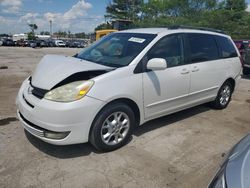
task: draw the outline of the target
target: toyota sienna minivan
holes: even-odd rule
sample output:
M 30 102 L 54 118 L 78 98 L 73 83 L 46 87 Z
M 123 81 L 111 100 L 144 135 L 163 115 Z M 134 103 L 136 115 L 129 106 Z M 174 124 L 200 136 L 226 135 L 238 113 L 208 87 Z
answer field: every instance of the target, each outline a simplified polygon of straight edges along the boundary
M 153 28 L 135 29 L 117 32 L 108 35 L 72 57 L 57 55 L 47 55 L 43 57 L 33 73 L 23 83 L 19 91 L 16 102 L 18 107 L 17 113 L 22 125 L 28 132 L 42 140 L 52 144 L 63 145 L 90 142 L 97 149 L 103 151 L 110 151 L 118 148 L 126 144 L 135 127 L 153 119 L 211 101 L 213 108 L 223 109 L 228 106 L 233 92 L 237 86 L 241 77 L 242 67 L 239 53 L 235 45 L 230 37 L 216 30 L 192 29 L 183 27 L 175 28 Z

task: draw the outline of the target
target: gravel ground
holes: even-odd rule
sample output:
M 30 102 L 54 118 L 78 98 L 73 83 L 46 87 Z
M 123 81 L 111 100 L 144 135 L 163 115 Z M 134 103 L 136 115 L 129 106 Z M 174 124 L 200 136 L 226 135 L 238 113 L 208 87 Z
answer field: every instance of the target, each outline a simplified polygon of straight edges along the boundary
M 152 188 L 161 188 L 166 187 L 177 188 L 205 188 L 211 179 L 222 160 L 222 156 L 237 142 L 250 131 L 250 78 L 243 78 L 238 89 L 234 94 L 232 101 L 227 109 L 220 111 L 210 109 L 206 104 L 151 121 L 136 129 L 132 139 L 127 145 L 120 149 L 109 153 L 99 153 L 89 144 L 83 144 L 67 146 L 55 146 L 42 142 L 24 131 L 16 117 L 15 97 L 22 82 L 34 69 L 41 57 L 46 54 L 55 54 L 74 55 L 80 49 L 54 48 L 44 48 L 40 49 L 0 47 L 0 187 L 14 188 L 19 187 L 66 187 L 88 187 L 92 188 L 103 187 Z

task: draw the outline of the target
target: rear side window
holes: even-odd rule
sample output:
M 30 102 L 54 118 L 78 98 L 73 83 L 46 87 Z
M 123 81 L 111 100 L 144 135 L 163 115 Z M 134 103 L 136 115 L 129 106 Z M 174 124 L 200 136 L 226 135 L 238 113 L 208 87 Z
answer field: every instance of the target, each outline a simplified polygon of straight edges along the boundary
M 220 58 L 219 55 L 219 51 L 214 37 L 212 36 L 214 35 L 202 34 L 197 34 L 193 33 L 195 34 L 187 34 L 187 41 L 189 45 L 190 49 L 190 53 L 189 56 L 191 63 L 194 63 L 206 61 L 215 60 Z
M 238 55 L 234 46 L 230 39 L 229 39 L 225 37 L 216 36 L 216 40 L 220 48 L 221 54 L 219 55 L 223 58 L 226 58 L 237 57 Z

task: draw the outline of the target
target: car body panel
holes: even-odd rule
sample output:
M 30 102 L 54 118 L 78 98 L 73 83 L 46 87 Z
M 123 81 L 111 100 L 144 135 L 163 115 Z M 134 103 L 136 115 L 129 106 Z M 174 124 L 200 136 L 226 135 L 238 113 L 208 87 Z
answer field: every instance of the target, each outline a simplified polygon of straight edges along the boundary
M 250 134 L 243 139 L 234 147 L 229 156 L 229 158 L 226 167 L 226 179 L 228 188 L 236 188 L 234 187 L 241 188 L 249 188 L 250 186 Z
M 45 55 L 40 62 L 32 75 L 32 85 L 39 88 L 48 90 L 50 89 L 61 81 L 75 73 L 94 70 L 112 70 L 113 68 L 108 67 L 86 61 L 79 59 L 71 57 L 62 56 L 56 55 Z

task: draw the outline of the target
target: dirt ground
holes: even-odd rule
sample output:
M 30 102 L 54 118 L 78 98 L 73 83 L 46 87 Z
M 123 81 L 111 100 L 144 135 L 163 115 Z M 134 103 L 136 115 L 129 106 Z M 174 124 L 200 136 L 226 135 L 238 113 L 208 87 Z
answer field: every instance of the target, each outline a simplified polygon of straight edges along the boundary
M 89 144 L 83 144 L 67 146 L 55 146 L 42 142 L 24 131 L 16 117 L 15 97 L 22 81 L 31 73 L 42 56 L 49 53 L 56 54 L 74 55 L 80 49 L 54 48 L 45 48 L 41 49 L 0 47 L 0 83 L 0 187 L 16 188 L 29 187 L 66 187 L 84 187 L 95 188 L 99 187 L 152 188 L 206 188 L 222 160 L 222 155 L 244 136 L 250 132 L 250 78 L 243 78 L 238 89 L 234 94 L 232 101 L 227 109 L 220 111 L 210 109 L 206 104 L 152 121 L 136 129 L 132 139 L 128 144 L 119 150 L 108 153 L 99 153 Z

